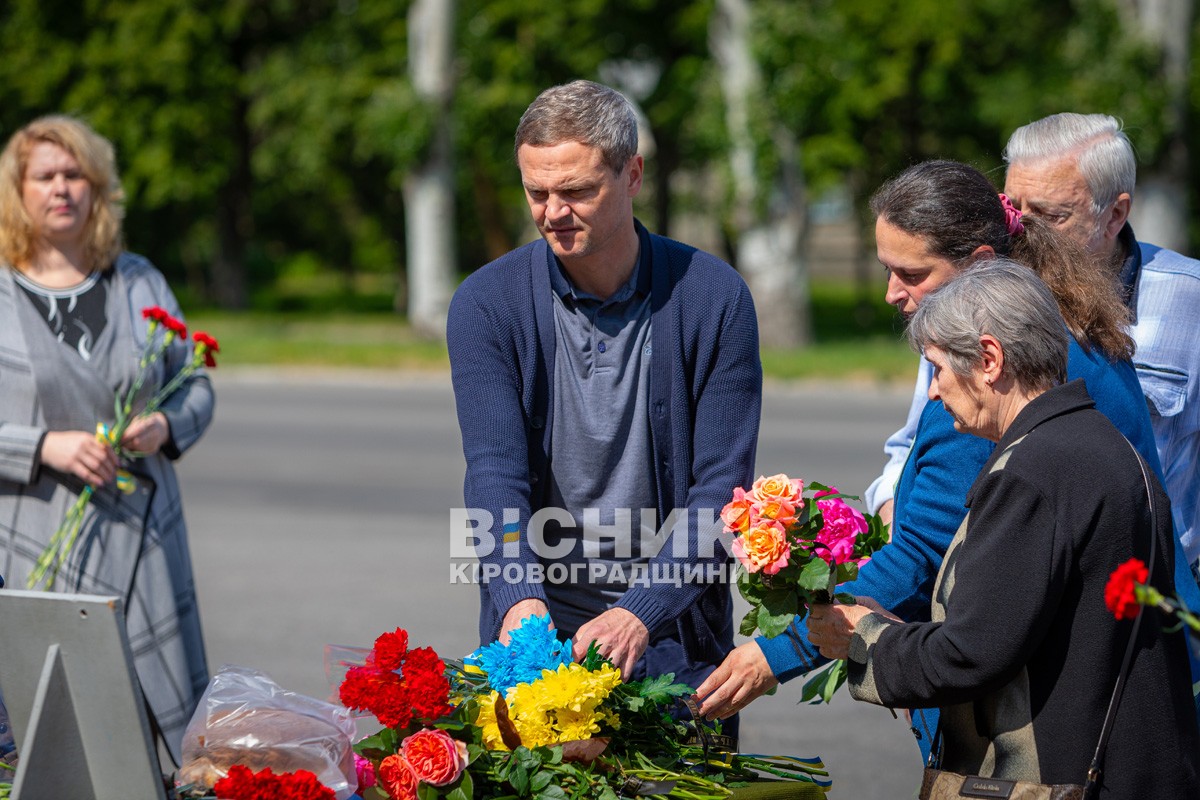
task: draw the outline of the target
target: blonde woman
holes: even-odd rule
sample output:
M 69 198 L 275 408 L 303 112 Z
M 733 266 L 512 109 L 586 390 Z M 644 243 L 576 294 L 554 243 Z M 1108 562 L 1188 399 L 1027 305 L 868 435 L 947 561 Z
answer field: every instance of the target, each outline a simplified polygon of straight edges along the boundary
M 15 133 L 0 155 L 0 572 L 9 588 L 22 588 L 66 511 L 87 484 L 96 488 L 71 557 L 56 579 L 55 590 L 117 596 L 125 599 L 128 630 L 140 680 L 156 725 L 176 755 L 182 733 L 208 678 L 179 489 L 171 463 L 198 440 L 212 419 L 214 399 L 211 383 L 202 370 L 185 382 L 155 414 L 131 424 L 121 445 L 148 455 L 124 467 L 135 474 L 138 489 L 128 496 L 116 491 L 112 482 L 119 464 L 111 448 L 95 440 L 96 423 L 112 421 L 114 395 L 132 385 L 147 329 L 140 310 L 156 305 L 181 318 L 179 307 L 163 276 L 145 259 L 122 249 L 123 197 L 111 144 L 82 122 L 64 115 L 39 118 Z M 187 357 L 187 346 L 177 340 L 153 369 L 139 393 L 144 401 L 180 370 Z

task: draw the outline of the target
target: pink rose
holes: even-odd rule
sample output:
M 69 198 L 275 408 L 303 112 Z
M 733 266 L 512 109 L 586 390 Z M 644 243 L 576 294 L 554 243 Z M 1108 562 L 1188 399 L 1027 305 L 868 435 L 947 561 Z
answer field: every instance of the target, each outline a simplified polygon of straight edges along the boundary
M 790 546 L 787 541 L 786 530 L 781 523 L 771 520 L 766 520 L 749 529 L 746 533 L 736 538 L 732 545 L 733 554 L 750 573 L 762 572 L 769 575 L 774 575 L 787 565 L 790 557 Z
M 465 744 L 457 741 L 440 729 L 423 729 L 405 738 L 401 745 L 401 751 L 419 780 L 430 785 L 439 787 L 447 785 L 457 780 L 467 765 L 467 752 Z
M 362 794 L 363 790 L 375 786 L 377 782 L 375 771 L 371 761 L 356 753 L 353 754 L 358 787 L 358 793 Z
M 823 527 L 815 540 L 827 547 L 816 548 L 815 553 L 832 566 L 853 560 L 853 553 L 858 535 L 868 530 L 868 525 L 863 514 L 846 503 L 840 498 L 826 500 L 817 498 L 817 504 L 822 513 Z M 836 487 L 828 491 L 816 493 L 816 498 L 838 493 Z
M 398 754 L 393 754 L 384 758 L 380 764 L 378 774 L 379 781 L 389 796 L 394 800 L 416 800 L 417 796 L 418 777 L 404 757 Z
M 778 474 L 770 477 L 759 477 L 754 483 L 750 493 L 754 502 L 759 503 L 774 501 L 782 501 L 788 503 L 796 510 L 804 508 L 802 495 L 803 483 L 798 479 L 790 479 L 786 474 Z
M 741 487 L 734 488 L 733 499 L 721 510 L 721 518 L 725 526 L 725 531 L 733 533 L 745 533 L 751 525 L 751 519 L 752 501 Z

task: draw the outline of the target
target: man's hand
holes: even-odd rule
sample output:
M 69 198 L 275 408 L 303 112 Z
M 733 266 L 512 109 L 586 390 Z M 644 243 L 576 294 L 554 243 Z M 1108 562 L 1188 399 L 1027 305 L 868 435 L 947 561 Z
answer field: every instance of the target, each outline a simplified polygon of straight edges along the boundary
M 138 417 L 131 421 L 122 437 L 121 444 L 126 451 L 148 455 L 156 454 L 169 439 L 170 431 L 169 424 L 163 412 L 156 412 L 146 417 Z
M 118 464 L 113 450 L 106 444 L 97 441 L 95 434 L 81 431 L 51 431 L 44 436 L 40 451 L 40 459 L 42 463 L 63 473 L 74 475 L 94 487 L 99 487 L 114 480 Z
M 600 653 L 612 661 L 621 671 L 622 676 L 629 676 L 634 666 L 644 653 L 649 641 L 649 631 L 637 616 L 623 608 L 609 609 L 581 626 L 574 637 L 574 657 L 577 662 L 585 656 L 591 641 L 596 641 Z
M 833 659 L 844 659 L 848 657 L 848 648 L 859 621 L 868 614 L 878 613 L 888 618 L 900 622 L 899 618 L 883 609 L 874 599 L 867 597 L 858 597 L 856 605 L 828 604 L 813 604 L 810 608 L 808 623 L 809 639 L 819 650 L 822 656 Z
M 548 616 L 549 612 L 546 603 L 539 599 L 530 599 L 520 600 L 506 611 L 498 638 L 501 644 L 505 645 L 509 643 L 511 631 L 519 628 L 523 620 L 532 616 Z M 550 628 L 555 627 L 551 621 Z
M 697 697 L 702 698 L 701 713 L 709 720 L 727 718 L 740 711 L 756 699 L 777 686 L 779 682 L 772 672 L 761 649 L 754 640 L 736 647 L 697 689 Z

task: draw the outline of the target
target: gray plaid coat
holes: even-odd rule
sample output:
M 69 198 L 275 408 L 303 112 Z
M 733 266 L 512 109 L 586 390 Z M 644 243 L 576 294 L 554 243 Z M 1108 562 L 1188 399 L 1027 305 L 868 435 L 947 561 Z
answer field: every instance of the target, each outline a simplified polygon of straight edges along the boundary
M 181 318 L 180 309 L 162 274 L 141 256 L 123 252 L 115 264 L 107 300 L 107 323 L 87 361 L 52 336 L 48 325 L 14 281 L 10 267 L 0 265 L 0 572 L 9 588 L 24 589 L 29 572 L 84 485 L 76 479 L 40 465 L 37 453 L 47 430 L 94 430 L 97 422 L 113 422 L 114 392 L 124 392 L 134 381 L 147 327 L 140 310 L 154 304 Z M 200 370 L 161 407 L 170 424 L 171 440 L 158 454 L 125 465 L 138 479 L 138 489 L 128 497 L 107 486 L 94 494 L 73 554 L 54 586 L 56 591 L 119 596 L 125 598 L 128 633 L 138 675 L 153 714 L 176 756 L 184 728 L 207 683 L 208 675 L 179 488 L 171 462 L 198 440 L 212 420 L 214 397 L 209 378 Z M 138 398 L 143 403 L 187 362 L 188 347 L 177 340 L 153 369 Z

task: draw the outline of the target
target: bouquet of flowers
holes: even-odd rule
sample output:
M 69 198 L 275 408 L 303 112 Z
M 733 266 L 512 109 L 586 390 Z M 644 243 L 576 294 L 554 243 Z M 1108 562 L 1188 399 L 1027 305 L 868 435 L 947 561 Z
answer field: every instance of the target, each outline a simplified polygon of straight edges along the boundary
M 386 728 L 355 745 L 361 757 L 360 788 L 366 798 L 390 797 L 394 800 L 485 800 L 489 798 L 535 798 L 539 800 L 614 800 L 618 797 L 663 796 L 683 800 L 721 800 L 742 783 L 765 778 L 810 782 L 827 789 L 827 774 L 819 760 L 715 753 L 710 734 L 700 722 L 680 723 L 669 712 L 679 699 L 694 691 L 669 675 L 624 683 L 618 670 L 592 646 L 581 663 L 571 661 L 572 643 L 557 640 L 547 617 L 529 617 L 506 644 L 492 643 L 459 662 L 442 660 L 429 648 L 409 649 L 407 633 L 401 629 L 379 636 L 364 665 L 349 668 L 339 692 L 344 705 L 374 714 Z
M 838 585 L 856 579 L 859 567 L 889 540 L 887 530 L 877 515 L 865 516 L 844 501 L 845 496 L 836 489 L 811 481 L 806 489 L 803 481 L 781 474 L 757 479 L 749 491 L 738 487 L 721 513 L 725 533 L 733 533 L 732 552 L 744 569 L 738 576 L 738 589 L 751 608 L 740 624 L 740 634 L 751 637 L 758 629 L 768 639 L 781 634 L 797 616 L 803 619 L 812 603 L 854 603 L 853 595 L 835 592 Z M 820 696 L 827 702 L 845 679 L 844 662 L 839 661 L 807 683 L 802 696 L 806 701 Z
M 96 424 L 96 439 L 111 446 L 119 460 L 140 458 L 145 454 L 124 450 L 121 442 L 130 423 L 135 419 L 151 415 L 193 374 L 202 366 L 216 367 L 215 353 L 219 352 L 218 342 L 206 332 L 194 332 L 191 357 L 179 372 L 153 395 L 146 405 L 135 413 L 133 407 L 134 399 L 142 387 L 152 366 L 176 339 L 187 340 L 187 330 L 185 324 L 160 307 L 152 306 L 142 309 L 142 316 L 149 324 L 136 378 L 125 394 L 114 397 L 114 422 Z M 48 591 L 53 589 L 58 572 L 70 557 L 82 525 L 87 507 L 95 490 L 88 484 L 70 508 L 36 563 L 27 581 L 27 588 L 32 589 L 44 582 L 43 589 Z M 136 481 L 127 470 L 118 470 L 115 487 L 128 494 L 136 490 Z

